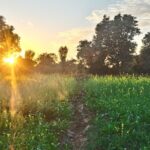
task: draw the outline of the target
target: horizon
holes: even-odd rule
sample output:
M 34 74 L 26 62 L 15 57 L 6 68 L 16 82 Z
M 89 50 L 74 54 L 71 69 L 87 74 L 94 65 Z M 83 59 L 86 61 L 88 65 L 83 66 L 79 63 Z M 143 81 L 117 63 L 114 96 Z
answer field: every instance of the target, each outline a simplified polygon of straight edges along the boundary
M 2 4 L 0 7 L 0 14 L 5 17 L 7 23 L 13 25 L 15 29 L 15 32 L 19 35 L 21 39 L 20 44 L 22 49 L 25 50 L 32 49 L 37 55 L 45 52 L 58 54 L 58 50 L 60 46 L 67 46 L 69 50 L 68 57 L 70 59 L 76 57 L 76 48 L 80 40 L 88 39 L 91 40 L 95 32 L 94 31 L 96 24 L 100 22 L 104 14 L 108 15 L 111 19 L 115 15 L 119 13 L 126 14 L 130 14 L 136 17 L 139 22 L 139 26 L 142 32 L 142 34 L 135 39 L 138 44 L 137 51 L 139 51 L 141 44 L 141 40 L 144 34 L 148 32 L 149 22 L 149 15 L 147 15 L 150 11 L 148 8 L 150 8 L 150 2 L 146 1 L 139 0 L 135 0 L 131 2 L 128 0 L 112 0 L 108 2 L 101 0 L 97 0 L 93 1 L 89 0 L 80 2 L 79 0 L 75 1 L 71 0 L 66 0 L 60 1 L 56 0 L 55 2 L 50 0 L 38 1 L 33 0 L 29 2 L 30 1 L 17 0 L 13 1 L 5 0 L 1 0 Z M 136 9 L 132 9 L 135 7 L 136 5 Z M 66 2 L 66 4 L 63 3 Z

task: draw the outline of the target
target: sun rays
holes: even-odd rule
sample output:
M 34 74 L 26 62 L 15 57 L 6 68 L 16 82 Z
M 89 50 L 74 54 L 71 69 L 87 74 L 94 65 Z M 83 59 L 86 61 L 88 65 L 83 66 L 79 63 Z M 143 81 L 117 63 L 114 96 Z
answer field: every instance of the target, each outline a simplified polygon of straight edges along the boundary
M 23 52 L 25 51 L 20 51 L 19 53 L 17 52 L 18 53 L 13 53 L 5 56 L 3 59 L 3 63 L 9 66 L 7 69 L 10 73 L 10 77 L 11 91 L 11 95 L 9 103 L 10 107 L 10 112 L 12 117 L 16 114 L 18 101 L 20 99 L 20 95 L 18 90 L 16 78 L 15 70 L 17 66 L 16 67 L 17 61 L 17 59 L 20 57 L 24 58 L 25 53 Z
M 11 56 L 3 58 L 4 63 L 6 63 L 12 65 L 14 64 L 16 60 L 14 56 Z

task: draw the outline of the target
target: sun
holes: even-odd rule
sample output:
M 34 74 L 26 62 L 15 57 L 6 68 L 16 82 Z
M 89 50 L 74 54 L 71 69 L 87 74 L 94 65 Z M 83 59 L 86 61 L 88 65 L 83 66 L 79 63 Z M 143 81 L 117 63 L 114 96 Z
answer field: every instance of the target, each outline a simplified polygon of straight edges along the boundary
M 10 57 L 6 57 L 3 59 L 4 63 L 10 64 L 11 65 L 15 64 L 15 57 L 13 56 L 8 56 Z

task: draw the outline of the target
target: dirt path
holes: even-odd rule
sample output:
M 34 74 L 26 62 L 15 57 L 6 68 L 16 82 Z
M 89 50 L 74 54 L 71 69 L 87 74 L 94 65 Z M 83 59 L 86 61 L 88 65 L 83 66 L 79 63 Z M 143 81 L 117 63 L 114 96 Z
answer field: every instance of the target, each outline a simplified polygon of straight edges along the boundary
M 90 127 L 89 122 L 91 118 L 91 114 L 87 108 L 86 107 L 84 101 L 85 92 L 83 86 L 83 80 L 85 79 L 77 77 L 77 90 L 70 100 L 73 112 L 73 115 L 70 127 L 67 131 L 63 136 L 62 142 L 62 147 L 60 148 L 64 149 L 66 148 L 63 148 L 63 145 L 67 143 L 72 147 L 69 149 L 76 150 L 83 150 L 85 149 L 86 141 L 87 141 L 86 132 L 89 128 Z

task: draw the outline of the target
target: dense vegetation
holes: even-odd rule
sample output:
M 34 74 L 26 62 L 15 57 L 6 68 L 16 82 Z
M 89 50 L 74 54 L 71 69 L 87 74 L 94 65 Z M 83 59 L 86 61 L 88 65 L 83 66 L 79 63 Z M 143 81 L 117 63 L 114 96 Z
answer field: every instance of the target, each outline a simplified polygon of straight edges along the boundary
M 75 59 L 67 60 L 68 48 L 65 46 L 61 46 L 59 50 L 59 61 L 57 55 L 53 53 L 43 53 L 35 58 L 35 52 L 31 50 L 25 50 L 25 57 L 17 57 L 18 61 L 18 65 L 16 65 L 16 69 L 20 74 L 20 72 L 25 73 L 37 72 L 44 73 L 89 73 L 102 75 L 135 74 L 149 74 L 150 72 L 149 63 L 150 65 L 150 32 L 146 33 L 142 41 L 143 44 L 140 50 L 140 54 L 137 54 L 137 48 L 138 44 L 135 40 L 135 37 L 139 36 L 141 32 L 139 27 L 137 18 L 129 14 L 117 14 L 112 20 L 108 16 L 104 15 L 102 20 L 96 25 L 95 32 L 91 41 L 85 40 L 79 41 L 76 51 L 77 51 L 77 56 L 71 56 Z M 7 24 L 4 18 L 1 15 L 0 20 L 0 32 L 1 36 L 0 41 L 0 71 L 6 72 L 1 62 L 2 58 L 8 55 L 16 53 L 21 51 L 20 42 L 20 38 L 14 31 L 14 27 Z
M 11 95 L 9 82 L 1 80 L 0 89 L 1 93 L 0 94 L 0 149 L 5 150 L 12 146 L 16 150 L 33 150 L 37 149 L 42 150 L 48 150 L 57 149 L 61 145 L 59 140 L 60 136 L 68 126 L 69 121 L 71 116 L 71 110 L 68 101 L 69 96 L 73 93 L 74 89 L 75 89 L 76 83 L 73 77 L 69 77 L 65 76 L 62 77 L 57 75 L 54 76 L 38 75 L 28 77 L 19 77 L 17 82 L 18 90 L 20 97 L 15 97 L 15 102 L 14 100 L 15 105 L 17 104 L 16 108 L 17 112 L 15 116 L 12 117 L 10 107 L 9 108 L 10 103 Z
M 94 114 L 94 117 L 91 123 L 92 124 L 90 129 L 88 132 L 88 142 L 87 149 L 91 150 L 102 149 L 112 150 L 113 149 L 129 149 L 136 150 L 140 149 L 142 150 L 146 150 L 150 148 L 150 133 L 149 135 L 150 127 L 150 113 L 149 109 L 150 105 L 150 99 L 149 101 L 150 95 L 149 91 L 150 89 L 150 79 L 145 77 L 92 77 L 87 81 L 85 83 L 85 87 L 86 93 L 85 100 L 87 105 L 91 110 Z
M 92 119 L 87 130 L 88 139 L 87 143 L 87 149 L 92 150 L 104 149 L 108 150 L 117 149 L 145 150 L 150 149 L 150 108 L 150 92 L 150 77 L 136 76 L 150 74 L 150 32 L 145 35 L 142 41 L 143 43 L 139 54 L 136 53 L 137 44 L 134 39 L 141 33 L 139 28 L 137 19 L 134 16 L 126 14 L 118 14 L 112 19 L 105 15 L 102 20 L 98 23 L 95 29 L 95 33 L 91 41 L 85 40 L 80 41 L 77 47 L 77 59 L 67 60 L 68 48 L 62 45 L 59 50 L 59 62 L 57 55 L 53 53 L 43 53 L 35 58 L 35 52 L 31 50 L 26 50 L 24 56 L 21 56 L 20 37 L 14 31 L 14 27 L 6 23 L 4 17 L 0 16 L 0 104 L 0 150 L 12 149 L 21 150 L 49 150 L 62 149 L 61 145 L 60 138 L 68 128 L 73 116 L 71 108 L 72 103 L 68 101 L 72 94 L 76 94 L 75 91 L 79 91 L 74 101 L 84 99 L 87 107 L 92 113 Z M 3 59 L 11 56 L 15 57 L 16 63 L 6 63 Z M 96 76 L 85 78 L 86 74 L 109 75 L 113 76 L 100 77 Z M 82 75 L 81 78 L 77 77 L 77 81 L 71 74 Z M 84 105 L 82 101 L 79 109 L 84 110 Z M 88 118 L 85 118 L 85 122 L 88 124 Z M 64 147 L 69 150 L 67 143 Z M 81 113 L 77 111 L 77 115 L 81 115 Z M 86 138 L 81 140 L 86 142 Z M 71 131 L 71 136 L 74 134 Z M 81 83 L 77 85 L 78 81 Z M 126 76 L 127 74 L 132 76 Z M 78 119 L 78 116 L 74 117 Z

